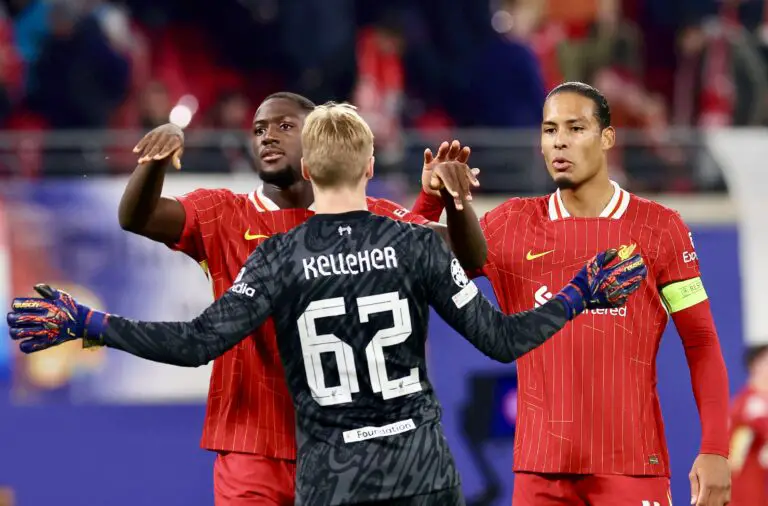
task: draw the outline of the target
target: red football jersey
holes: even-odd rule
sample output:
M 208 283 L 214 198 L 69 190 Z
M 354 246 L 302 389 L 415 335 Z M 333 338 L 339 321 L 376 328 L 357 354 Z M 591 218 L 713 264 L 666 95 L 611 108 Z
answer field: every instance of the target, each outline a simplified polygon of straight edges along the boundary
M 254 334 L 214 361 L 201 445 L 210 450 L 260 454 L 271 458 L 296 459 L 294 412 L 277 349 L 274 325 L 271 318 Z M 261 187 L 250 194 L 237 194 L 221 189 L 200 189 L 178 198 L 186 210 L 186 221 L 181 239 L 172 248 L 183 252 L 200 263 L 212 282 L 214 297 L 218 298 L 230 287 L 251 252 L 264 240 L 273 234 L 285 232 L 302 223 L 314 213 L 310 210 L 302 209 L 280 210 L 276 204 L 264 196 Z M 370 212 L 409 222 L 424 224 L 428 221 L 387 200 L 367 198 Z
M 731 412 L 731 429 L 730 460 L 732 475 L 731 506 L 768 506 L 768 395 L 746 388 L 734 400 Z
M 612 200 L 598 218 L 571 218 L 562 202 L 559 192 L 544 197 L 511 199 L 482 217 L 481 224 L 488 242 L 488 261 L 482 272 L 491 282 L 501 308 L 508 314 L 530 309 L 550 299 L 595 253 L 610 248 L 619 248 L 622 259 L 641 252 L 649 268 L 647 280 L 622 309 L 593 310 L 579 316 L 545 344 L 518 360 L 518 415 L 514 449 L 514 470 L 547 473 L 613 474 L 669 476 L 669 463 L 656 384 L 656 355 L 670 312 L 686 308 L 705 295 L 699 279 L 699 265 L 690 233 L 676 211 L 630 194 L 616 185 Z M 659 289 L 666 284 L 686 293 L 664 301 Z

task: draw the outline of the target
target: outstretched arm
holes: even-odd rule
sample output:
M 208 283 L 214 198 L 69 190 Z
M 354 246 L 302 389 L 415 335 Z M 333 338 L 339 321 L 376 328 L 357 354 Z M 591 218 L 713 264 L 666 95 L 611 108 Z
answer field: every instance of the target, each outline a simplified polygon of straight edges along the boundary
M 190 322 L 142 322 L 110 316 L 107 321 L 102 337 L 103 344 L 149 360 L 183 366 L 196 367 L 207 363 L 223 354 L 260 326 L 273 313 L 273 300 L 276 295 L 276 275 L 271 270 L 262 245 L 251 254 L 230 289 L 199 316 Z
M 180 366 L 194 367 L 203 365 L 223 354 L 260 326 L 272 312 L 277 276 L 272 272 L 260 247 L 251 255 L 232 288 L 205 310 L 200 316 L 189 322 L 143 322 L 95 311 L 79 304 L 67 294 L 43 285 L 35 287 L 42 298 L 15 299 L 12 312 L 8 316 L 11 338 L 22 341 L 20 347 L 23 352 L 28 353 L 48 348 L 69 340 L 83 338 L 86 346 L 105 346 L 123 351 L 148 360 Z
M 193 367 L 204 365 L 222 355 L 259 327 L 272 312 L 266 297 L 259 295 L 248 301 L 242 296 L 227 292 L 200 315 L 190 322 L 148 322 L 136 321 L 112 315 L 108 316 L 104 330 L 101 334 L 101 344 L 108 347 L 121 350 L 144 359 L 180 366 Z
M 430 238 L 425 238 L 425 288 L 431 303 L 444 320 L 485 354 L 501 362 L 511 362 L 542 344 L 586 309 L 619 307 L 625 304 L 627 299 L 640 285 L 648 273 L 641 257 L 637 255 L 621 261 L 615 249 L 599 253 L 584 266 L 571 281 L 548 302 L 538 308 L 509 315 L 502 314 L 481 294 L 474 283 L 470 281 L 456 259 L 448 251 L 443 243 L 430 234 Z
M 493 306 L 472 281 L 467 278 L 462 267 L 435 234 L 428 234 L 424 248 L 425 288 L 430 303 L 445 321 L 484 354 L 501 362 L 511 362 L 545 342 L 569 321 L 569 312 L 565 304 L 557 298 L 533 310 L 506 316 Z

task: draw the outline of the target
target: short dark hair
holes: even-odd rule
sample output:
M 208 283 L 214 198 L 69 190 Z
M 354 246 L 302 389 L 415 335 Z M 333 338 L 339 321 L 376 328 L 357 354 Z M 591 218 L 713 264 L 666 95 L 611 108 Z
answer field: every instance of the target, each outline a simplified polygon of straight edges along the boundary
M 750 368 L 753 364 L 764 352 L 768 351 L 768 344 L 761 345 L 757 345 L 749 346 L 746 351 L 744 357 L 745 364 L 747 368 Z
M 303 110 L 307 112 L 311 112 L 316 108 L 316 104 L 309 99 L 301 95 L 290 92 L 277 92 L 272 94 L 271 94 L 264 99 L 262 103 L 272 99 L 283 99 L 288 100 L 293 102 L 297 105 Z
M 595 110 L 595 116 L 600 126 L 601 130 L 611 126 L 611 114 L 610 107 L 606 98 L 597 88 L 582 82 L 566 82 L 557 86 L 548 93 L 546 100 L 553 96 L 562 93 L 574 93 L 589 99 L 593 102 Z

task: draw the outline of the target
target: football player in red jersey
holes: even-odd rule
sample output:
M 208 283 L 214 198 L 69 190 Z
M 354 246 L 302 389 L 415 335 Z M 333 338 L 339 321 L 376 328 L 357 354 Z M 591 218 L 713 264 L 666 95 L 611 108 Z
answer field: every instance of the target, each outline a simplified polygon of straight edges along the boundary
M 746 386 L 735 398 L 732 404 L 731 414 L 730 461 L 733 478 L 731 506 L 761 506 L 768 505 L 768 345 L 761 345 L 750 348 L 747 354 L 748 381 Z
M 548 171 L 559 189 L 554 193 L 543 197 L 510 199 L 480 219 L 488 244 L 488 259 L 483 268 L 471 274 L 488 276 L 502 309 L 509 314 L 542 304 L 591 254 L 608 247 L 620 247 L 624 256 L 640 251 L 649 267 L 648 279 L 627 306 L 621 310 L 595 311 L 561 331 L 563 339 L 557 337 L 518 361 L 518 417 L 514 448 L 514 506 L 561 504 L 600 506 L 670 505 L 668 454 L 656 384 L 656 353 L 670 315 L 682 338 L 702 426 L 701 450 L 690 471 L 692 504 L 711 506 L 727 505 L 730 497 L 730 476 L 728 464 L 728 377 L 703 283 L 692 235 L 676 211 L 631 194 L 609 179 L 607 153 L 616 141 L 608 103 L 597 89 L 582 83 L 564 83 L 550 92 L 544 105 L 540 145 Z M 442 200 L 429 193 L 452 176 L 449 170 L 438 177 L 427 169 L 423 174 L 423 189 L 413 211 L 433 220 L 442 212 Z
M 201 189 L 177 198 L 161 198 L 165 169 L 171 164 L 180 169 L 184 137 L 181 129 L 167 124 L 148 133 L 135 148 L 140 161 L 127 186 L 119 206 L 119 222 L 124 229 L 166 244 L 198 261 L 212 281 L 215 296 L 219 297 L 231 286 L 245 261 L 258 244 L 271 235 L 289 230 L 312 215 L 313 194 L 310 183 L 301 176 L 301 132 L 305 116 L 316 106 L 304 97 L 289 93 L 278 93 L 267 97 L 257 110 L 253 121 L 252 141 L 262 185 L 249 194 L 236 194 L 226 189 Z M 215 505 L 220 506 L 292 505 L 294 500 L 295 448 L 294 410 L 278 354 L 273 323 L 269 320 L 252 339 L 245 340 L 214 361 L 201 446 L 218 453 L 214 468 Z M 485 242 L 475 214 L 470 207 L 459 213 L 453 198 L 445 192 L 449 210 L 449 228 L 432 223 L 387 200 L 368 198 L 369 210 L 375 213 L 436 228 L 451 243 L 462 265 L 480 267 L 485 261 Z M 469 152 L 455 143 L 449 147 L 445 142 L 436 159 L 446 165 L 465 162 Z M 460 204 L 459 194 L 466 194 L 473 178 L 472 174 L 458 183 L 453 195 Z M 462 241 L 450 241 L 454 229 L 470 233 L 459 237 Z

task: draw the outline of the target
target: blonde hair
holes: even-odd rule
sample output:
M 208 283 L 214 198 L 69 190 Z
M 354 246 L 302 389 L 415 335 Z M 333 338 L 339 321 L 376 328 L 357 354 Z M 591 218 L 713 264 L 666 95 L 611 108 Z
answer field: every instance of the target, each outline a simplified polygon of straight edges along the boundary
M 306 118 L 302 132 L 303 158 L 312 181 L 319 187 L 340 186 L 353 186 L 359 183 L 364 175 L 373 154 L 373 133 L 368 125 L 351 104 L 330 102 L 316 107 Z

